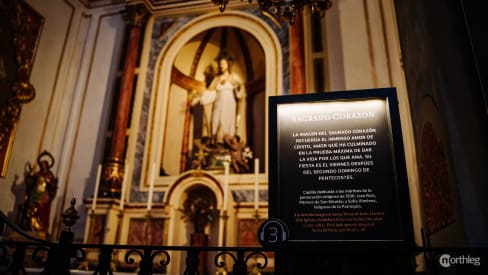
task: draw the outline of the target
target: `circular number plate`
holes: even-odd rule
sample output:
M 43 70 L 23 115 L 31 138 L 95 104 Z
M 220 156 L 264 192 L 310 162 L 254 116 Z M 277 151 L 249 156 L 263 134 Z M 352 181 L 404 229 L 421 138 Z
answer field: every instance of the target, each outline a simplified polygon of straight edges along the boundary
M 289 237 L 289 231 L 285 223 L 278 219 L 269 219 L 264 222 L 260 225 L 258 232 L 258 239 L 260 244 L 264 247 L 269 247 L 273 248 L 281 246 L 284 243 L 288 241 Z

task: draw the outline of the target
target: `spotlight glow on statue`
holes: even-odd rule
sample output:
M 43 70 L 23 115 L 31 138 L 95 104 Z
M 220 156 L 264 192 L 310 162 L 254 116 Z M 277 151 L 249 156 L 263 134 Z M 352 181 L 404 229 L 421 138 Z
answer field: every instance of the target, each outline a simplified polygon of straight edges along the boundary
M 235 73 L 231 71 L 232 63 L 232 58 L 221 54 L 218 59 L 219 70 L 218 75 L 214 78 L 209 87 L 209 90 L 214 90 L 216 93 L 215 99 L 213 103 L 211 121 L 211 132 L 213 140 L 222 143 L 224 135 L 243 135 L 238 132 L 239 125 L 242 125 L 244 117 L 243 112 L 246 110 L 241 107 L 244 104 L 246 95 L 244 86 L 240 77 Z

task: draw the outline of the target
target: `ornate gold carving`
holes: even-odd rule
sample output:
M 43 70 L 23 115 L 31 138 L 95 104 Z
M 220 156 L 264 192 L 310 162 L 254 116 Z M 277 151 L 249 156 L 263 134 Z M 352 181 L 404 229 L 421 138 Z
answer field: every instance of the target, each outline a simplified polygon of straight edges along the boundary
M 283 18 L 288 21 L 293 25 L 296 19 L 298 13 L 302 10 L 305 5 L 310 5 L 312 15 L 317 15 L 324 16 L 327 9 L 331 8 L 332 4 L 331 0 L 282 0 L 284 1 L 276 0 L 267 1 L 263 0 L 258 0 L 258 3 L 263 14 L 267 16 L 272 20 L 280 27 L 280 22 Z M 220 12 L 224 12 L 229 0 L 211 0 L 212 3 L 219 6 Z M 249 4 L 253 2 L 252 0 L 248 0 Z
M 22 107 L 22 105 L 33 100 L 35 96 L 35 90 L 29 79 L 38 39 L 44 19 L 23 1 L 7 0 L 0 4 L 0 79 L 0 158 L 1 176 L 5 176 L 13 142 Z
M 114 158 L 106 161 L 103 165 L 101 181 L 101 191 L 102 197 L 113 197 L 115 198 L 120 197 L 122 183 L 124 175 L 124 168 L 123 161 Z
M 142 4 L 137 4 L 139 5 L 131 5 L 127 6 L 126 11 L 124 18 L 128 23 L 129 25 L 133 25 L 138 27 L 142 27 L 145 23 L 147 20 L 149 16 L 149 12 L 147 8 Z

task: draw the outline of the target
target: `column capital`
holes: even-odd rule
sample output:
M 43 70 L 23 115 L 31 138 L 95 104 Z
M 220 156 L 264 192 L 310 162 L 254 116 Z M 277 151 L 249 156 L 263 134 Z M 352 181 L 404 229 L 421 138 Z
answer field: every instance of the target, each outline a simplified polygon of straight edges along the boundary
M 141 27 L 146 23 L 148 19 L 150 14 L 149 11 L 144 4 L 138 4 L 134 5 L 129 5 L 127 6 L 124 14 L 124 18 L 127 23 L 132 26 L 137 27 Z

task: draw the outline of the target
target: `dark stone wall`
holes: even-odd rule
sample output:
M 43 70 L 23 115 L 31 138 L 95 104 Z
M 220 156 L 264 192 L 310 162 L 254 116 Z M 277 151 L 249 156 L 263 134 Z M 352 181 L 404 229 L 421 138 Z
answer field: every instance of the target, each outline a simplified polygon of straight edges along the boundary
M 424 219 L 424 228 L 432 245 L 463 245 L 479 246 L 488 244 L 488 238 L 485 233 L 488 227 L 488 201 L 486 197 L 488 190 L 485 169 L 488 162 L 488 119 L 482 86 L 482 80 L 478 65 L 478 57 L 475 53 L 467 22 L 463 8 L 462 2 L 458 0 L 437 0 L 425 1 L 395 0 L 403 62 L 409 95 L 417 154 Z

